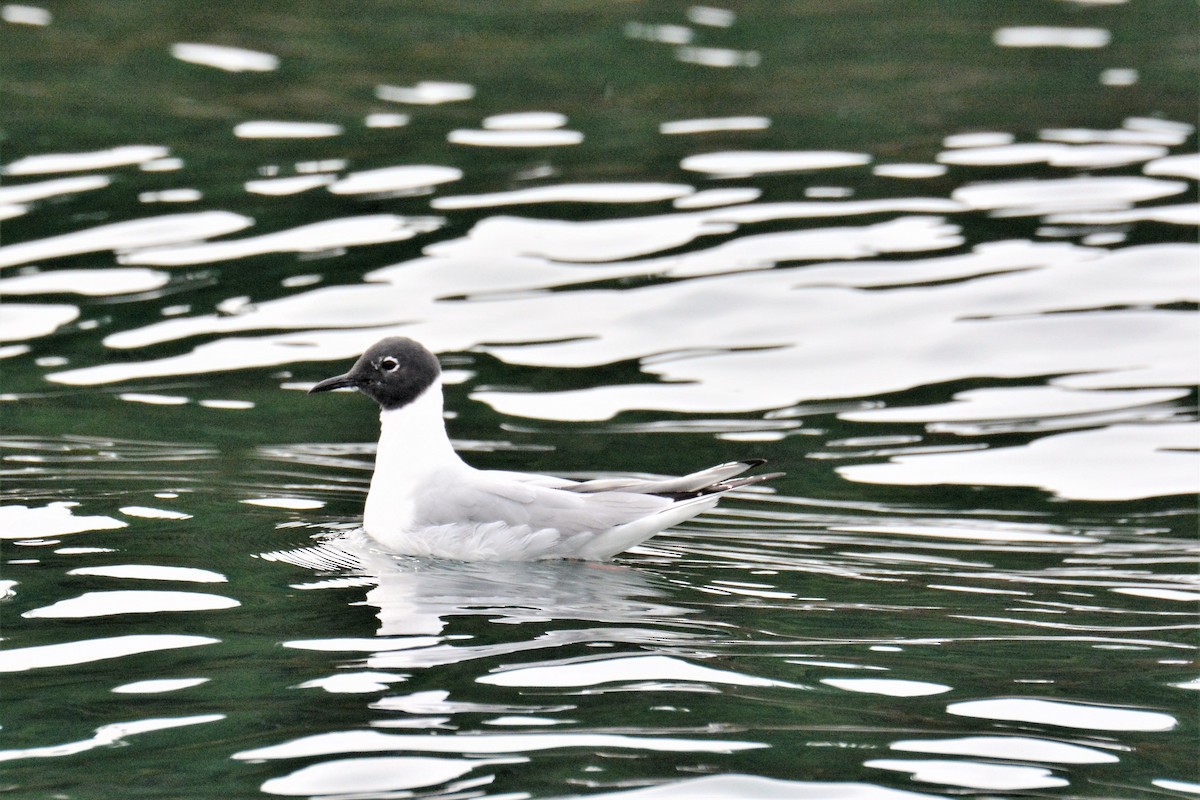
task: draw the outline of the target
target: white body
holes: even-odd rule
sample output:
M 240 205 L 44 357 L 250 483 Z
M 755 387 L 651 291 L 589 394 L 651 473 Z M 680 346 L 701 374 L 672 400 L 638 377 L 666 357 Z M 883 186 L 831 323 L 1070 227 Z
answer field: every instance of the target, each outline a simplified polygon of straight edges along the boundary
M 650 492 L 696 491 L 748 468 L 739 461 L 682 478 L 657 481 L 619 480 L 578 483 L 548 476 L 478 470 L 463 462 L 454 451 L 445 429 L 440 378 L 407 406 L 381 412 L 381 435 L 363 522 L 365 531 L 383 546 L 397 553 L 468 560 L 519 561 L 559 558 L 604 560 L 636 545 L 659 532 L 714 506 L 723 490 L 679 501 Z

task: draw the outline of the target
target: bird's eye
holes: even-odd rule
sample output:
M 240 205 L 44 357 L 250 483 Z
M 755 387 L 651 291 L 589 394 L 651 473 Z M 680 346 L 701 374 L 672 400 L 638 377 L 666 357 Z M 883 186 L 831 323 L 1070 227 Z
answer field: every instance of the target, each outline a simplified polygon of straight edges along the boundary
M 399 363 L 397 359 L 390 357 L 388 357 L 381 360 L 380 364 L 380 368 L 386 372 L 394 372 L 399 368 Z

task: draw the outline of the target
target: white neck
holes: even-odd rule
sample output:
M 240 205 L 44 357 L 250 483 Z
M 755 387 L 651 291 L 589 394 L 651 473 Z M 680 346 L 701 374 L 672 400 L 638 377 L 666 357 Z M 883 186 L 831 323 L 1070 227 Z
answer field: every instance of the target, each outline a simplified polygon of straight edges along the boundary
M 460 461 L 447 435 L 443 414 L 443 397 L 441 381 L 437 379 L 416 400 L 400 408 L 380 411 L 381 430 L 376 459 L 375 476 L 380 478 L 381 472 L 390 481 L 419 475 Z
M 377 450 L 375 468 L 364 511 L 364 528 L 374 536 L 408 528 L 414 521 L 417 500 L 424 488 L 423 483 L 432 473 L 444 470 L 467 468 L 454 451 L 444 424 L 442 384 L 439 378 L 414 401 L 403 407 L 381 411 L 381 432 Z

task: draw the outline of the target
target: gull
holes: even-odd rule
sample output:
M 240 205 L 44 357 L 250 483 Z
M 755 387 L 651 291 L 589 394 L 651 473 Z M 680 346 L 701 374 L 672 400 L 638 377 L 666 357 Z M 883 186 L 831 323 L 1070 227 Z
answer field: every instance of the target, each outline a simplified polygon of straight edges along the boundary
M 346 373 L 318 382 L 309 394 L 346 388 L 356 390 L 376 401 L 380 408 L 381 430 L 373 474 L 363 516 L 363 529 L 373 539 L 394 553 L 471 561 L 527 561 L 552 559 L 607 560 L 665 530 L 714 507 L 726 492 L 777 477 L 783 473 L 736 477 L 765 462 L 760 459 L 734 461 L 680 477 L 651 479 L 620 477 L 578 481 L 546 475 L 477 469 L 464 462 L 454 449 L 446 431 L 441 370 L 437 357 L 414 339 L 389 336 L 369 348 Z

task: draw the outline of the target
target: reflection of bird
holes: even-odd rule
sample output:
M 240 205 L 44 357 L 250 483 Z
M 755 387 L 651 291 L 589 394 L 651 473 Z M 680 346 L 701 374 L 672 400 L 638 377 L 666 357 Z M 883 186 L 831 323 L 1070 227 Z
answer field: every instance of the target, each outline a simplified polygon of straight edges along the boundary
M 654 479 L 616 478 L 578 482 L 550 476 L 474 469 L 462 461 L 454 450 L 445 430 L 440 366 L 435 355 L 413 340 L 396 336 L 378 342 L 365 352 L 346 374 L 327 379 L 313 386 L 309 393 L 352 387 L 374 399 L 381 407 L 381 433 L 374 472 L 364 514 L 363 528 L 374 539 L 397 553 L 471 560 L 513 561 L 562 558 L 603 560 L 641 543 L 653 535 L 713 507 L 726 491 L 776 477 L 779 473 L 737 478 L 739 474 L 764 462 L 757 460 L 731 462 L 678 478 Z

